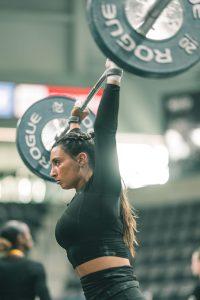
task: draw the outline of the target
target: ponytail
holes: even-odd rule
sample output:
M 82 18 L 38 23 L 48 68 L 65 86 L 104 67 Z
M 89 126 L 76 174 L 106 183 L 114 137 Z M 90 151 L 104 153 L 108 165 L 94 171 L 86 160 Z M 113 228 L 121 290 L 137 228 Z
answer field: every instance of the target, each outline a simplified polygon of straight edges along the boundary
M 122 190 L 121 193 L 120 198 L 121 206 L 121 210 L 123 221 L 123 236 L 125 244 L 127 245 L 129 249 L 132 256 L 134 257 L 135 255 L 135 249 L 134 245 L 138 245 L 136 237 L 137 228 L 136 219 L 137 217 L 130 205 L 128 199 L 126 192 L 126 190 Z

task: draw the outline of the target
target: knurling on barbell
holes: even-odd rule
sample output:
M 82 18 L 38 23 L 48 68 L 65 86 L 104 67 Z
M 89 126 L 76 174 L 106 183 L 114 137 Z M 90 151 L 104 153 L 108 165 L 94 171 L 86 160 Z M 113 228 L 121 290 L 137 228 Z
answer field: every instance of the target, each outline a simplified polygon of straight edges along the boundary
M 147 11 L 144 17 L 143 23 L 141 23 L 137 30 L 137 32 L 146 37 L 148 33 L 151 29 L 156 21 L 159 17 L 163 11 L 172 0 L 164 0 L 160 1 L 158 0 L 150 7 L 149 11 Z

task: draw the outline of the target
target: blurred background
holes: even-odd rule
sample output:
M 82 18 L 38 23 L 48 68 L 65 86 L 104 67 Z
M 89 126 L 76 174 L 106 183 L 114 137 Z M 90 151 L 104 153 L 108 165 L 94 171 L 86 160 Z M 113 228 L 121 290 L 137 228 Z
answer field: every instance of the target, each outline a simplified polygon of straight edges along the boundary
M 79 282 L 67 260 L 64 250 L 57 245 L 54 236 L 54 230 L 56 222 L 74 193 L 73 191 L 63 191 L 58 187 L 37 177 L 29 171 L 22 161 L 17 151 L 15 142 L 17 122 L 30 105 L 47 96 L 55 93 L 84 99 L 89 89 L 104 71 L 105 57 L 98 48 L 89 32 L 85 12 L 85 2 L 80 0 L 73 1 L 67 0 L 17 0 L 0 0 L 0 225 L 10 219 L 22 220 L 30 225 L 36 244 L 30 256 L 44 263 L 48 277 L 48 285 L 55 300 L 76 300 L 83 299 Z M 138 235 L 139 245 L 134 262 L 135 273 L 148 300 L 186 300 L 195 283 L 190 268 L 191 253 L 200 245 L 200 106 L 200 63 L 196 66 L 181 75 L 167 79 L 156 79 L 142 78 L 125 72 L 122 84 L 117 141 L 121 174 L 128 188 L 130 202 L 135 207 L 138 217 Z M 100 97 L 95 97 L 93 104 L 93 112 L 97 109 Z

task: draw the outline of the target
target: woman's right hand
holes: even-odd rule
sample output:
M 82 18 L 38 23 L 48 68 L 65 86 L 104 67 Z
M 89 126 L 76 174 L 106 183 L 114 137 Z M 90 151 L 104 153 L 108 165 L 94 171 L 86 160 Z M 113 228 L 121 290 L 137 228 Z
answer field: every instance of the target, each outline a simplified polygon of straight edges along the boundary
M 80 124 L 82 120 L 86 118 L 89 114 L 89 109 L 87 108 L 82 111 L 80 108 L 81 108 L 83 102 L 82 102 L 78 100 L 73 107 L 71 111 L 71 114 L 69 120 L 69 130 L 71 130 L 75 128 L 80 128 Z M 76 120 L 72 120 L 73 118 L 74 116 Z
M 105 65 L 106 69 L 119 68 L 115 63 L 108 58 L 107 57 Z
M 80 100 L 80 99 L 76 101 L 74 107 L 72 109 L 71 114 L 72 116 L 76 116 L 80 117 L 81 122 L 85 117 L 89 115 L 89 109 L 86 107 L 82 112 L 81 109 L 80 109 L 84 103 L 84 100 Z
M 89 111 L 86 107 L 86 109 L 83 110 L 85 111 L 81 111 L 80 106 L 77 106 L 76 103 L 72 109 L 71 114 L 71 116 L 79 117 L 80 121 L 80 122 L 86 117 L 89 115 Z

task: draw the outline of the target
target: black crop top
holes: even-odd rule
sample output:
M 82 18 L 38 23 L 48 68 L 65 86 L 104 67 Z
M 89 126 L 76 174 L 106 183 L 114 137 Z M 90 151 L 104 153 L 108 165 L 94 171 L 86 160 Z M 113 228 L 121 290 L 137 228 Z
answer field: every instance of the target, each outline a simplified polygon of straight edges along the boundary
M 130 254 L 129 250 L 123 240 L 123 226 L 120 214 L 120 203 L 121 181 L 119 170 L 116 146 L 116 141 L 115 137 L 117 128 L 119 101 L 119 86 L 108 84 L 105 89 L 98 110 L 94 126 L 95 136 L 95 166 L 93 175 L 83 188 L 72 199 L 64 213 L 58 221 L 56 227 L 55 235 L 59 245 L 67 250 L 68 258 L 74 268 L 83 263 L 95 258 L 105 256 L 115 256 L 128 258 Z

